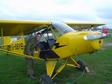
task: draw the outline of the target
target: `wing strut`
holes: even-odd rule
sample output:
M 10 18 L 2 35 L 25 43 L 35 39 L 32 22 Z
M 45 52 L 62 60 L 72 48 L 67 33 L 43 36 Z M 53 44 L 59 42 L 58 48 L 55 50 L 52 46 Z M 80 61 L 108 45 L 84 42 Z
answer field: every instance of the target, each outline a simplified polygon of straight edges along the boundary
M 1 44 L 0 45 L 4 45 L 3 33 L 3 28 L 1 28 Z

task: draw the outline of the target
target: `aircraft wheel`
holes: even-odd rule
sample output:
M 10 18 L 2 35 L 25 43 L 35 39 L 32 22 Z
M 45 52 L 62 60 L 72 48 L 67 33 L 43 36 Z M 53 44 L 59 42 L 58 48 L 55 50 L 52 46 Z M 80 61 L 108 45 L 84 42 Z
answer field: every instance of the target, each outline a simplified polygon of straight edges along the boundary
M 54 84 L 51 78 L 47 75 L 42 75 L 40 80 L 40 84 Z
M 83 61 L 80 60 L 76 62 L 81 66 L 78 68 L 77 69 L 81 71 L 85 71 L 86 65 Z

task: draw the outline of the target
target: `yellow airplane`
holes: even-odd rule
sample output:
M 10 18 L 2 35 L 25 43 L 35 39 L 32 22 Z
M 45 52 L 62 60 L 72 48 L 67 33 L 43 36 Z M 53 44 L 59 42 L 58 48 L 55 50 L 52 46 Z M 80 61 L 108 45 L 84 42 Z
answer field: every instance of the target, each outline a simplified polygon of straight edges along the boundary
M 67 23 L 57 22 L 51 22 L 33 21 L 24 21 L 6 20 L 0 20 L 0 36 L 1 34 L 0 41 L 0 50 L 6 52 L 10 53 L 15 54 L 18 56 L 27 57 L 27 58 L 36 59 L 41 59 L 45 60 L 46 63 L 46 67 L 47 75 L 42 76 L 41 80 L 42 84 L 49 84 L 53 83 L 52 80 L 53 79 L 67 66 L 75 67 L 82 71 L 87 70 L 85 71 L 89 72 L 89 70 L 85 64 L 81 61 L 80 60 L 76 61 L 73 56 L 77 56 L 81 54 L 87 53 L 91 53 L 95 52 L 100 49 L 101 49 L 103 42 L 103 38 L 107 35 L 100 33 L 102 32 L 90 31 L 76 31 L 72 28 L 78 27 L 78 25 L 81 29 L 80 30 L 83 28 L 91 28 L 103 25 L 102 23 L 79 23 L 71 22 Z M 39 53 L 35 52 L 33 57 L 28 55 L 24 55 L 25 37 L 30 34 L 34 35 L 33 34 L 36 32 L 40 32 L 42 35 L 41 39 L 39 43 Z M 59 66 L 55 73 L 54 71 L 55 67 L 57 63 L 60 59 L 64 60 L 63 64 Z M 16 38 L 15 40 L 13 39 Z

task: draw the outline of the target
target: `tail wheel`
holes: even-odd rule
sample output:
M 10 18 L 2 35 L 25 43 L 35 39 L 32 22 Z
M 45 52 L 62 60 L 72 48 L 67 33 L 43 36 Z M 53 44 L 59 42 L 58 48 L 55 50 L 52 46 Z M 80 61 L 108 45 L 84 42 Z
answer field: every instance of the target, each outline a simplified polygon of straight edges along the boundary
M 85 71 L 86 69 L 86 65 L 83 61 L 80 60 L 76 62 L 81 66 L 76 68 L 80 71 Z
M 40 84 L 54 84 L 51 78 L 47 75 L 42 75 L 40 79 Z

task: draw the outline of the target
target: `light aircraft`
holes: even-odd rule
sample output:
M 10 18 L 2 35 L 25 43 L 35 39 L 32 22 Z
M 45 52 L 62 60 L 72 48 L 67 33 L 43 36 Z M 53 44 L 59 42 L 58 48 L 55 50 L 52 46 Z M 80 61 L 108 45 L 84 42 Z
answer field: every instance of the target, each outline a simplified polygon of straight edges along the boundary
M 18 56 L 30 58 L 32 59 L 45 60 L 46 64 L 46 68 L 47 74 L 42 76 L 41 80 L 42 84 L 51 84 L 53 83 L 52 80 L 67 66 L 75 67 L 82 71 L 85 70 L 89 73 L 89 69 L 87 67 L 82 61 L 78 60 L 76 61 L 73 56 L 77 56 L 81 54 L 88 53 L 92 53 L 97 51 L 101 49 L 103 42 L 103 38 L 106 36 L 100 32 L 91 31 L 76 31 L 72 28 L 78 27 L 81 28 L 80 30 L 84 27 L 87 28 L 96 27 L 100 25 L 104 25 L 101 23 L 86 23 L 64 22 L 66 23 L 60 22 L 55 22 L 31 21 L 24 21 L 6 20 L 0 20 L 0 36 L 1 34 L 0 41 L 0 50 L 5 52 L 15 54 Z M 33 57 L 28 55 L 25 55 L 24 53 L 25 39 L 24 39 L 27 35 L 32 34 L 32 35 L 36 32 L 40 32 L 42 35 L 39 45 L 38 53 L 35 52 Z M 57 72 L 54 72 L 56 64 L 60 59 L 64 60 L 63 64 L 58 67 L 56 71 Z M 16 40 L 12 40 L 14 36 L 15 38 L 16 36 Z

